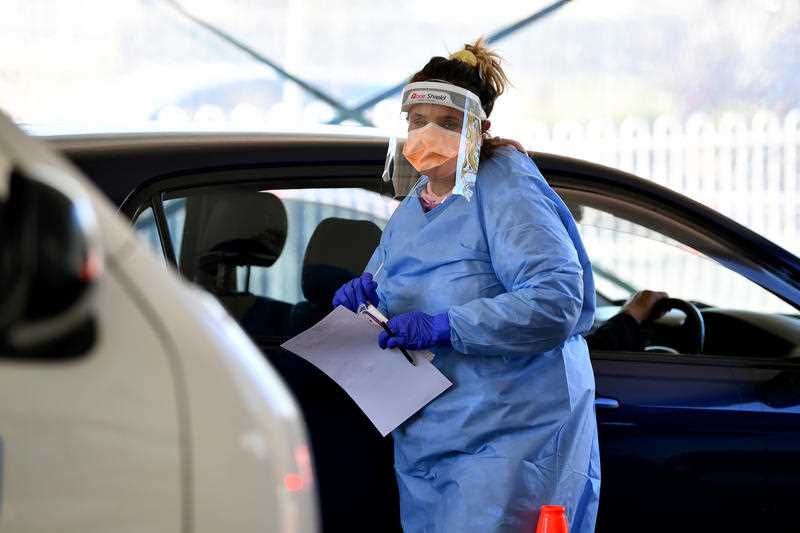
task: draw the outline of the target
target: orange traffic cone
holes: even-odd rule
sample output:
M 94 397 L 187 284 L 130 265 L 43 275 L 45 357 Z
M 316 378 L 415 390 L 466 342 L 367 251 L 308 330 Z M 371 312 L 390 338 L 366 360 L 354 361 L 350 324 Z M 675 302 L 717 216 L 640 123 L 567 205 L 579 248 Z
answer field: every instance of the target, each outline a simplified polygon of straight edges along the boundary
M 564 507 L 556 505 L 545 505 L 541 507 L 536 530 L 536 533 L 568 533 L 568 526 Z

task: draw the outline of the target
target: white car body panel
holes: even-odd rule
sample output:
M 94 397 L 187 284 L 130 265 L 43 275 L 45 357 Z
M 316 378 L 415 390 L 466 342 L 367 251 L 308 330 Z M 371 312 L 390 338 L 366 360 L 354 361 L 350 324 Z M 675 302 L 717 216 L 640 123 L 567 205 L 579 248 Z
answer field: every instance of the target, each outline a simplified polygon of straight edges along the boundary
M 304 423 L 292 396 L 257 348 L 213 297 L 185 283 L 145 246 L 113 210 L 105 197 L 64 160 L 25 136 L 0 115 L 0 157 L 32 177 L 61 189 L 78 190 L 91 206 L 105 266 L 90 297 L 98 330 L 97 341 L 89 352 L 67 361 L 0 357 L 0 531 L 126 531 L 193 532 L 220 531 L 310 533 L 318 530 L 316 496 Z
M 100 334 L 94 349 L 74 360 L 35 361 L 0 358 L 0 434 L 3 440 L 3 487 L 0 529 L 11 531 L 180 531 L 181 488 L 179 430 L 176 409 L 176 391 L 163 344 L 111 269 L 105 274 L 94 295 L 98 310 L 97 323 Z
M 295 402 L 278 376 L 266 363 L 261 353 L 217 301 L 206 293 L 183 282 L 170 270 L 170 277 L 165 279 L 163 264 L 153 256 L 144 243 L 138 244 L 124 259 L 125 268 L 136 273 L 134 284 L 140 285 L 149 305 L 163 317 L 169 317 L 169 332 L 180 361 L 179 366 L 190 412 L 192 506 L 195 532 L 213 532 L 221 530 L 287 532 L 316 530 L 315 496 L 308 446 Z M 290 492 L 286 485 L 286 476 L 302 487 Z

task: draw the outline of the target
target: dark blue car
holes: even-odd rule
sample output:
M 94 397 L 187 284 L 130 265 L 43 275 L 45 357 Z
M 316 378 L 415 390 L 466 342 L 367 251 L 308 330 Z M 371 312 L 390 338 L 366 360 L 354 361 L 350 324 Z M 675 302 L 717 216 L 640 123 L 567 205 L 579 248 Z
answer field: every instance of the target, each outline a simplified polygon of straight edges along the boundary
M 793 512 L 800 486 L 800 260 L 777 245 L 704 206 L 646 180 L 612 169 L 564 157 L 534 154 L 535 163 L 573 211 L 594 266 L 597 289 L 597 326 L 612 316 L 633 292 L 644 288 L 669 291 L 671 309 L 663 318 L 643 324 L 646 349 L 634 352 L 593 351 L 602 465 L 600 531 L 794 531 L 800 528 Z M 341 283 L 361 272 L 396 204 L 390 185 L 380 181 L 387 140 L 367 136 L 258 134 L 236 135 L 191 134 L 51 138 L 114 201 L 163 258 L 191 280 L 211 290 L 248 331 L 292 387 L 304 411 L 313 444 L 325 531 L 396 531 L 400 529 L 389 439 L 381 439 L 352 401 L 315 368 L 279 348 L 279 344 L 329 313 L 331 296 Z

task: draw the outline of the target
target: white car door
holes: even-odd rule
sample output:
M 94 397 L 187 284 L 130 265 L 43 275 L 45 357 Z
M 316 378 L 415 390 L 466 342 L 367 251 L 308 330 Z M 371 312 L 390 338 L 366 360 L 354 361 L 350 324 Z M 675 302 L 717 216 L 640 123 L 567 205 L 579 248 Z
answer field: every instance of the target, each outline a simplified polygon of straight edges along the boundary
M 161 339 L 120 281 L 114 267 L 109 265 L 96 290 L 96 338 L 89 352 L 63 358 L 56 352 L 44 359 L 0 358 L 0 436 L 3 440 L 1 529 L 24 531 L 181 531 L 181 492 L 179 430 L 176 409 L 176 395 L 171 368 Z

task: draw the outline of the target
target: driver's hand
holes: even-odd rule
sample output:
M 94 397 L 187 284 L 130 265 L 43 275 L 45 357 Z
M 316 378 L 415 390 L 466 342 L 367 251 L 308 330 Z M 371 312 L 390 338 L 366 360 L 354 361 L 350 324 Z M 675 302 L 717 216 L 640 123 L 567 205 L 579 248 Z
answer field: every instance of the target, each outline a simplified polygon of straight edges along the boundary
M 651 316 L 654 306 L 661 300 L 668 297 L 667 292 L 660 292 L 645 290 L 636 293 L 623 307 L 621 311 L 630 315 L 640 323 L 648 319 L 655 320 L 663 316 L 663 312 L 658 314 L 658 316 Z

